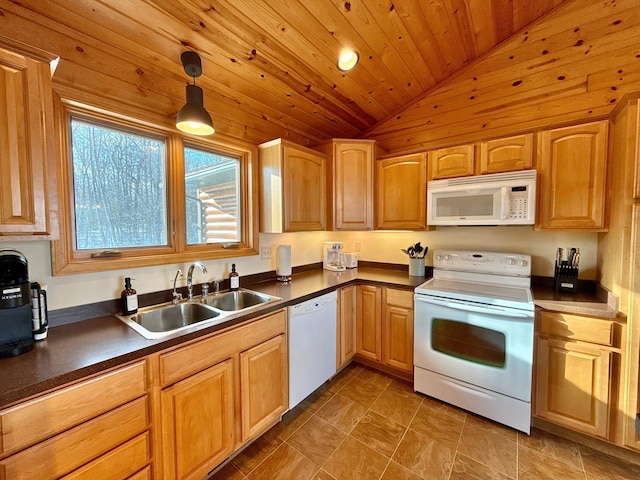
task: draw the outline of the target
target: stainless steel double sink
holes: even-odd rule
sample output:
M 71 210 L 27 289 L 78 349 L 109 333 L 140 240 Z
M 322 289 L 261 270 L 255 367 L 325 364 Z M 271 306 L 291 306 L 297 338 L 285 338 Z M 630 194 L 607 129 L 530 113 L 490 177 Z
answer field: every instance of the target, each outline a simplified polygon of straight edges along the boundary
M 155 339 L 169 336 L 198 324 L 214 325 L 226 321 L 231 314 L 240 312 L 276 301 L 280 298 L 246 289 L 217 293 L 195 298 L 190 301 L 184 301 L 178 304 L 166 303 L 140 308 L 136 314 L 127 316 L 115 315 L 120 319 L 144 337 L 148 339 Z

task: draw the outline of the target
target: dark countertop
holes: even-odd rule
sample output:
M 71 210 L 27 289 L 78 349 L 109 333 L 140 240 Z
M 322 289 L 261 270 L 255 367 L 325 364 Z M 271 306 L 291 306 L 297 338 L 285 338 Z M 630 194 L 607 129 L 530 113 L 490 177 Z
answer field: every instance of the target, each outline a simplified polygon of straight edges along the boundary
M 316 297 L 334 290 L 338 287 L 359 282 L 412 290 L 429 278 L 409 276 L 407 270 L 361 267 L 340 273 L 317 269 L 295 274 L 292 281 L 285 284 L 271 280 L 241 286 L 283 299 L 238 315 L 229 316 L 226 322 L 216 325 L 197 325 L 186 331 L 161 339 L 147 340 L 113 315 L 108 315 L 50 328 L 47 340 L 37 341 L 33 350 L 12 358 L 0 359 L 0 407 L 4 407 L 66 384 L 216 331 L 248 321 L 260 315 Z M 616 313 L 593 293 L 585 293 L 578 295 L 555 293 L 554 289 L 534 285 L 533 290 L 536 305 L 547 309 L 614 318 Z
M 15 357 L 0 359 L 0 407 L 4 407 L 63 385 L 187 341 L 249 320 L 259 315 L 301 302 L 358 281 L 412 290 L 428 278 L 409 276 L 406 270 L 361 267 L 340 273 L 331 272 L 319 269 L 295 274 L 291 282 L 284 284 L 274 280 L 247 285 L 247 288 L 282 298 L 279 302 L 269 303 L 266 307 L 253 309 L 248 313 L 229 316 L 227 321 L 216 326 L 199 325 L 174 336 L 148 341 L 113 315 L 109 315 L 50 328 L 47 339 L 37 342 L 31 351 Z

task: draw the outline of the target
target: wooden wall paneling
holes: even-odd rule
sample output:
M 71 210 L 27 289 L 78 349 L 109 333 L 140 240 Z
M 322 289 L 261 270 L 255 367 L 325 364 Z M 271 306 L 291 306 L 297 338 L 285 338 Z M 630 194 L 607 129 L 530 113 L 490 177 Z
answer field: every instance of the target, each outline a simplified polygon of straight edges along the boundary
M 574 33 L 575 3 L 573 9 L 563 7 L 547 17 L 545 22 L 534 25 L 468 68 L 459 76 L 447 82 L 404 111 L 371 130 L 367 136 L 375 139 L 386 149 L 396 154 L 416 149 L 470 141 L 484 137 L 534 129 L 553 122 L 560 123 L 587 119 L 609 114 L 621 96 L 640 87 L 635 72 L 639 69 L 629 47 L 635 43 L 640 46 L 637 23 L 632 20 L 637 17 L 639 8 L 630 2 L 625 2 L 614 9 L 607 6 L 606 11 L 591 4 L 580 9 L 581 26 Z M 612 74 L 621 70 L 615 85 L 603 83 L 602 88 L 594 92 L 591 87 L 595 75 Z

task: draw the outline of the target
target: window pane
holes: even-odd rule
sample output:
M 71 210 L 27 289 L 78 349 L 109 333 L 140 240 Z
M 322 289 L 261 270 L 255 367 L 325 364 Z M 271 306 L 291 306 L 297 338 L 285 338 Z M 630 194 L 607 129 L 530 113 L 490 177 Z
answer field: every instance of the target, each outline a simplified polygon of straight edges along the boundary
M 239 158 L 214 152 L 191 148 L 185 148 L 184 152 L 185 164 L 185 182 L 187 243 L 191 245 L 198 244 L 208 244 L 234 242 L 241 242 L 241 237 L 240 166 Z
M 115 128 L 71 117 L 72 158 L 75 219 L 75 241 L 77 250 L 159 246 L 167 245 L 167 208 L 166 201 L 165 140 Z

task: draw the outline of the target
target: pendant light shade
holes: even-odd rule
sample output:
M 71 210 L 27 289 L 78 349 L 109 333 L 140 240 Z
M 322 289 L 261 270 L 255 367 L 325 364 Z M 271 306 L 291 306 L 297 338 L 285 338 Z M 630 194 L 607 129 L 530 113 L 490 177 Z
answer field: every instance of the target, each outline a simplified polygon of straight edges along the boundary
M 204 107 L 203 102 L 203 89 L 195 84 L 195 78 L 201 75 L 202 71 L 200 58 L 196 52 L 188 51 L 181 54 L 181 59 L 185 72 L 193 78 L 193 85 L 186 85 L 186 104 L 182 107 L 177 116 L 176 127 L 180 130 L 186 133 L 203 136 L 213 134 L 215 130 L 213 126 L 213 122 L 211 117 Z

